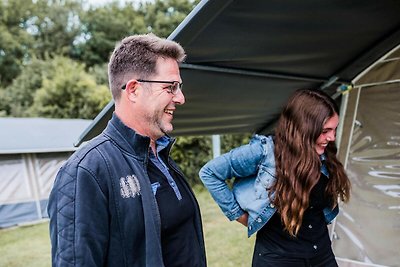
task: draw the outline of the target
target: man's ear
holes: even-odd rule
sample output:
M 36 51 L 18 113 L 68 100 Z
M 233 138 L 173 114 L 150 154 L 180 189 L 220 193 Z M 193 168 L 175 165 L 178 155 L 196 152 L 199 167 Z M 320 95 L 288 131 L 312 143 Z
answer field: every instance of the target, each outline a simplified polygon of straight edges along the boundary
M 136 99 L 138 95 L 139 82 L 137 80 L 133 79 L 127 82 L 125 90 L 128 98 L 130 101 L 135 102 Z

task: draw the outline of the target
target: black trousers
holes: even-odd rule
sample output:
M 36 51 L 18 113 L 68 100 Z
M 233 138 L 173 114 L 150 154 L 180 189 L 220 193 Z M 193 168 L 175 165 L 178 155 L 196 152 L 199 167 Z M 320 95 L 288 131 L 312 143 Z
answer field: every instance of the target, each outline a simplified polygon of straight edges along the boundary
M 329 249 L 327 253 L 321 253 L 320 255 L 310 258 L 294 258 L 286 257 L 268 252 L 262 251 L 262 248 L 258 247 L 256 241 L 253 257 L 252 263 L 252 267 L 313 267 L 338 267 L 335 257 L 331 249 Z

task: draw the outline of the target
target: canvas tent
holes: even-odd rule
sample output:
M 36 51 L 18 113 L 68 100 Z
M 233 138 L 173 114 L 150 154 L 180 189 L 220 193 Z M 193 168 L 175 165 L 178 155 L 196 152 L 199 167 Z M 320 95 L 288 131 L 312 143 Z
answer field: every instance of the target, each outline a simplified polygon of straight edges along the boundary
M 40 220 L 48 217 L 46 209 L 49 193 L 53 184 L 55 176 L 60 166 L 71 154 L 76 148 L 73 143 L 82 131 L 90 125 L 90 120 L 56 119 L 28 118 L 0 118 L 0 228 L 8 227 L 19 224 Z
M 169 38 L 177 41 L 183 45 L 188 55 L 186 63 L 181 65 L 181 75 L 183 79 L 186 102 L 184 106 L 178 108 L 174 117 L 175 135 L 204 135 L 217 133 L 254 132 L 265 130 L 274 123 L 282 105 L 293 91 L 298 88 L 324 88 L 332 93 L 340 84 L 350 84 L 355 77 L 399 44 L 400 36 L 400 3 L 395 0 L 319 1 L 262 1 L 252 0 L 244 1 L 215 0 L 211 1 L 201 1 Z M 113 104 L 111 101 L 77 141 L 77 145 L 97 135 L 105 126 L 113 111 Z
M 351 202 L 343 207 L 340 215 L 333 225 L 333 246 L 335 253 L 347 262 L 351 259 L 371 264 L 380 264 L 384 266 L 400 266 L 400 164 L 400 49 L 399 47 L 373 65 L 369 70 L 355 79 L 355 87 L 346 97 L 347 106 L 345 123 L 340 150 L 340 156 L 353 185 Z
M 332 227 L 334 249 L 341 262 L 341 266 L 400 266 L 399 239 L 399 150 L 399 88 L 398 84 L 400 31 L 400 2 L 395 0 L 374 1 L 370 0 L 341 1 L 337 0 L 297 1 L 250 0 L 244 1 L 215 0 L 201 2 L 169 37 L 182 44 L 189 56 L 181 68 L 186 102 L 174 115 L 174 135 L 202 135 L 243 132 L 268 132 L 274 124 L 282 106 L 292 92 L 298 88 L 319 88 L 328 92 L 341 103 L 342 115 L 341 128 L 339 132 L 340 157 L 345 162 L 353 183 L 354 201 L 343 208 L 339 218 Z M 99 134 L 105 126 L 113 111 L 113 102 L 110 102 L 76 141 L 77 145 Z M 354 84 L 354 89 L 342 94 L 341 88 L 350 89 Z

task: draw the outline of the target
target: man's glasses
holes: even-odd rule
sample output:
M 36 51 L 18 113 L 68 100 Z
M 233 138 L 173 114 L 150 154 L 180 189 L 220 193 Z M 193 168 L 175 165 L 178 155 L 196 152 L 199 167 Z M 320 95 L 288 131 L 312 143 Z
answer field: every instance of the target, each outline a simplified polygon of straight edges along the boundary
M 145 80 L 139 79 L 136 81 L 146 83 L 159 83 L 168 84 L 170 85 L 163 88 L 166 89 L 167 89 L 170 94 L 176 95 L 179 89 L 182 90 L 184 84 L 177 81 L 165 81 L 149 80 Z M 126 88 L 126 84 L 124 85 L 123 85 L 121 89 L 123 90 Z

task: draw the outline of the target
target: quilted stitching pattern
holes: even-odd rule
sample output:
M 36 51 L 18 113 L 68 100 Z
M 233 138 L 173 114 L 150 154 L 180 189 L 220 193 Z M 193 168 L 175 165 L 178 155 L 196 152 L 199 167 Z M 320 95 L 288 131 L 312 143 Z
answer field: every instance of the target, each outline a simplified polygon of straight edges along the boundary
M 67 266 L 74 265 L 74 262 L 67 262 L 66 259 L 71 259 L 74 261 L 75 257 L 74 252 L 74 233 L 75 201 L 75 197 L 74 199 L 76 184 L 76 179 L 75 179 L 68 175 L 64 175 L 62 183 L 59 188 L 57 194 L 58 199 L 57 202 L 57 213 L 58 245 L 57 258 L 61 261 Z

